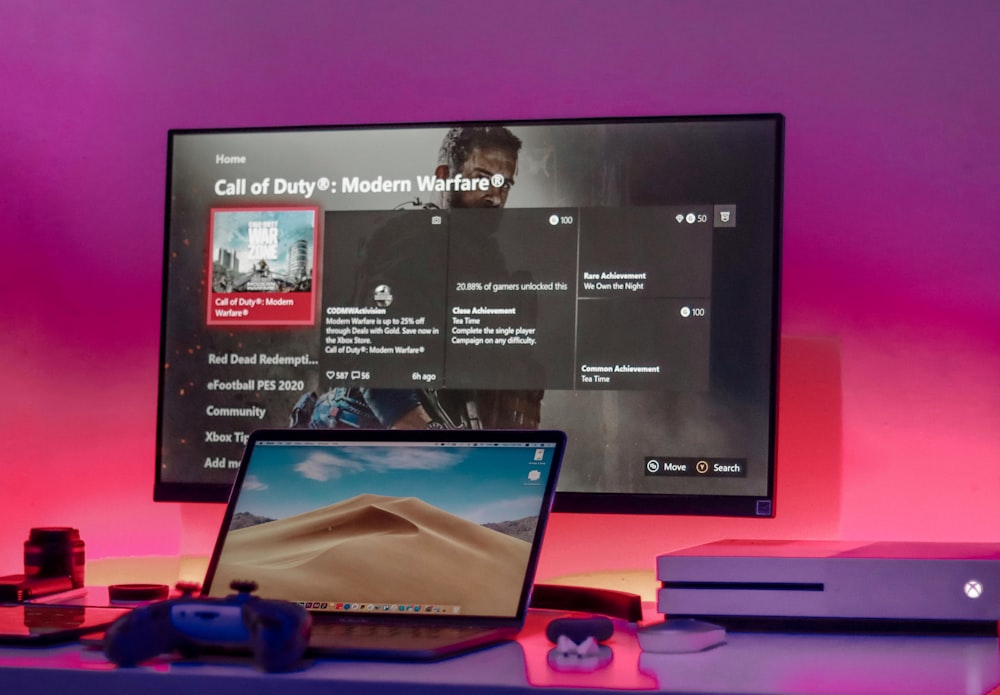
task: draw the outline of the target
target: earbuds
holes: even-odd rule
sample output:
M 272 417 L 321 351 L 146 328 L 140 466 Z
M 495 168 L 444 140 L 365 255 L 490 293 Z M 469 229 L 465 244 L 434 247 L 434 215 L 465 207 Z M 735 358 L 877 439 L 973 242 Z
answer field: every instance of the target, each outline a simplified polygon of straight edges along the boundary
M 606 666 L 613 660 L 613 653 L 611 648 L 600 643 L 611 637 L 615 627 L 609 618 L 601 616 L 585 618 L 560 618 L 552 620 L 546 627 L 546 637 L 556 646 L 548 653 L 548 662 L 551 668 L 559 671 L 590 672 Z

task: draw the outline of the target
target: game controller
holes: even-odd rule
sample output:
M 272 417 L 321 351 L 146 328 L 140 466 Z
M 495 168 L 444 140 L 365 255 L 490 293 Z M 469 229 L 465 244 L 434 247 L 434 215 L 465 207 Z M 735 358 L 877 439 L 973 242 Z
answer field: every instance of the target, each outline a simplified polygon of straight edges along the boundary
M 311 617 L 303 607 L 284 601 L 266 600 L 250 594 L 258 587 L 254 582 L 233 582 L 230 586 L 236 593 L 221 599 L 197 598 L 187 594 L 179 598 L 153 603 L 140 607 L 117 619 L 108 629 L 103 644 L 104 652 L 108 659 L 119 666 L 133 666 L 165 652 L 177 651 L 186 656 L 192 656 L 204 649 L 250 649 L 259 668 L 267 672 L 285 671 L 294 667 L 306 649 L 311 629 Z

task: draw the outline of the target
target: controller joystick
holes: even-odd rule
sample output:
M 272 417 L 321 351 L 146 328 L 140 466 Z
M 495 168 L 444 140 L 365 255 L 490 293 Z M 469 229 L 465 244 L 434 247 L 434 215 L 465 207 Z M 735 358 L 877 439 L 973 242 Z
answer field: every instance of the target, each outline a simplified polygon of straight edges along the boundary
M 251 594 L 258 589 L 257 583 L 252 580 L 233 580 L 230 584 L 230 588 L 235 591 L 240 595 Z
M 175 651 L 189 656 L 208 649 L 250 649 L 259 668 L 267 672 L 285 671 L 294 667 L 307 647 L 311 626 L 311 618 L 305 609 L 293 603 L 263 599 L 251 594 L 256 588 L 255 582 L 232 582 L 231 587 L 236 593 L 221 599 L 197 598 L 188 595 L 143 606 L 117 619 L 108 629 L 104 642 L 104 651 L 109 660 L 120 666 L 133 666 L 160 654 Z
M 175 585 L 175 589 L 180 592 L 183 597 L 189 598 L 193 598 L 195 593 L 201 588 L 200 584 L 193 582 L 179 582 Z

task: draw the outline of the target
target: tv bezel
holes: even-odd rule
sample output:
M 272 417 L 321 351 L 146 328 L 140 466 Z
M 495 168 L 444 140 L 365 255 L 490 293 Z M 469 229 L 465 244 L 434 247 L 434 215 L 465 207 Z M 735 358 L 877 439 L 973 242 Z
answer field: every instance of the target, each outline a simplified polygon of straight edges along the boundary
M 185 128 L 167 130 L 167 145 L 162 278 L 156 425 L 156 471 L 153 494 L 154 502 L 225 503 L 229 498 L 233 485 L 200 481 L 170 482 L 162 480 L 163 431 L 165 376 L 169 274 L 170 265 L 174 138 L 179 135 L 330 131 L 424 128 L 428 129 L 501 124 L 507 127 L 647 123 L 735 121 L 772 121 L 775 127 L 774 217 L 771 289 L 771 339 L 767 489 L 766 495 L 703 495 L 659 493 L 583 492 L 557 491 L 552 512 L 642 515 L 678 515 L 771 518 L 775 512 L 777 454 L 778 398 L 780 354 L 785 125 L 783 115 L 777 112 L 731 114 L 490 120 L 486 121 L 391 122 L 333 125 Z

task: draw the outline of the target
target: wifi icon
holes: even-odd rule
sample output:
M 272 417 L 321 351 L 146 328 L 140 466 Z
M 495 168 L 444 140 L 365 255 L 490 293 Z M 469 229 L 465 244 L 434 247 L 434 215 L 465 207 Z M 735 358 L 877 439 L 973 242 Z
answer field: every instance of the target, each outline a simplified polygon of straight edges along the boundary
M 682 223 L 686 217 L 682 214 L 678 214 L 674 217 L 678 223 Z

